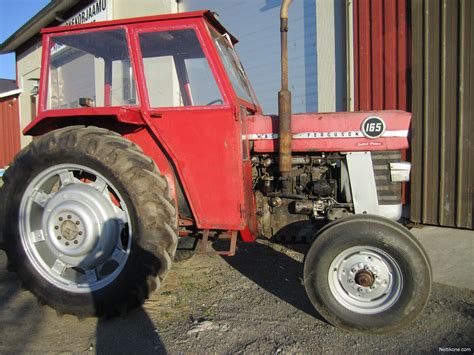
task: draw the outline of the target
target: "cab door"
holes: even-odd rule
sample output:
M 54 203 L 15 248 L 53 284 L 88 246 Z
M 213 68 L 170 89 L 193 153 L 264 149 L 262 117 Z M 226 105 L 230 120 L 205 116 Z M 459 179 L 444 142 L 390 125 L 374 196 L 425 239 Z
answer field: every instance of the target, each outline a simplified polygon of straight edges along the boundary
M 132 32 L 132 46 L 134 50 L 143 113 L 164 152 L 169 158 L 179 178 L 199 228 L 232 229 L 243 229 L 247 225 L 243 216 L 244 204 L 241 137 L 239 117 L 232 99 L 232 91 L 221 78 L 225 75 L 209 49 L 212 43 L 202 18 L 167 21 L 136 25 Z

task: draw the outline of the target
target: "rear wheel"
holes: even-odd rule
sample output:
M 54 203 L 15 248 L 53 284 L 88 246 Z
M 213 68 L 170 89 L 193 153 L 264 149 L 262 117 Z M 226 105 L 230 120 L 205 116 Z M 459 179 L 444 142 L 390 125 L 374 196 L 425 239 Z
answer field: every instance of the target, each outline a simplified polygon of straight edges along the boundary
M 427 302 L 431 287 L 431 268 L 426 254 L 421 246 L 408 230 L 394 222 L 380 217 L 364 215 L 351 217 L 333 223 L 322 229 L 313 242 L 306 256 L 304 266 L 304 277 L 305 287 L 312 304 L 323 317 L 335 326 L 348 330 L 372 333 L 383 333 L 396 330 L 411 322 L 421 311 Z
M 159 173 L 153 162 L 143 154 L 136 145 L 110 131 L 93 127 L 70 127 L 46 134 L 20 153 L 5 175 L 4 200 L 9 201 L 3 233 L 6 238 L 6 249 L 11 263 L 18 273 L 25 286 L 29 289 L 43 302 L 62 312 L 80 316 L 117 314 L 143 302 L 150 292 L 158 287 L 169 269 L 176 250 L 177 240 L 177 217 L 175 208 L 170 197 L 166 181 Z

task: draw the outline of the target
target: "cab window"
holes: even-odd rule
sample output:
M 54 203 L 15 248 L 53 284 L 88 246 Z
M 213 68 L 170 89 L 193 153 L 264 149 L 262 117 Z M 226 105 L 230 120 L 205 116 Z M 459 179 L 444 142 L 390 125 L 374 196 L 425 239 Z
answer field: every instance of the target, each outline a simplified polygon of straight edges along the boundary
M 180 30 L 139 33 L 139 40 L 143 61 L 144 71 L 150 104 L 151 107 L 168 107 L 223 105 L 223 99 L 209 65 L 194 30 L 190 29 Z
M 135 85 L 126 38 L 124 29 L 117 30 L 99 31 L 78 34 L 64 35 L 51 37 L 52 45 L 50 51 L 48 92 L 47 105 L 48 109 L 63 109 L 83 107 L 124 106 L 137 105 L 137 99 Z

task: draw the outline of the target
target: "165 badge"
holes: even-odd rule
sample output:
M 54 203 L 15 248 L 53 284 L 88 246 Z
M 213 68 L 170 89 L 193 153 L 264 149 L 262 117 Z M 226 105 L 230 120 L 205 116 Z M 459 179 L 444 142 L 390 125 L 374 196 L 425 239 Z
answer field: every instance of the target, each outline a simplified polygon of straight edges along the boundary
M 373 139 L 378 138 L 383 135 L 384 131 L 385 133 L 386 126 L 385 122 L 379 117 L 375 116 L 371 116 L 371 117 L 366 118 L 363 122 L 361 126 L 361 130 L 364 135 L 368 138 Z

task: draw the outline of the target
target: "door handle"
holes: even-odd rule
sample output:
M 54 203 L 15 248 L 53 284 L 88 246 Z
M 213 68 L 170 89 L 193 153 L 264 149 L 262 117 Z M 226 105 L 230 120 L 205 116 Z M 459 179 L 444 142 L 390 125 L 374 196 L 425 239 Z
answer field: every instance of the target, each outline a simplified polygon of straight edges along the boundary
M 160 118 L 162 117 L 162 113 L 150 113 L 150 117 L 153 118 Z

